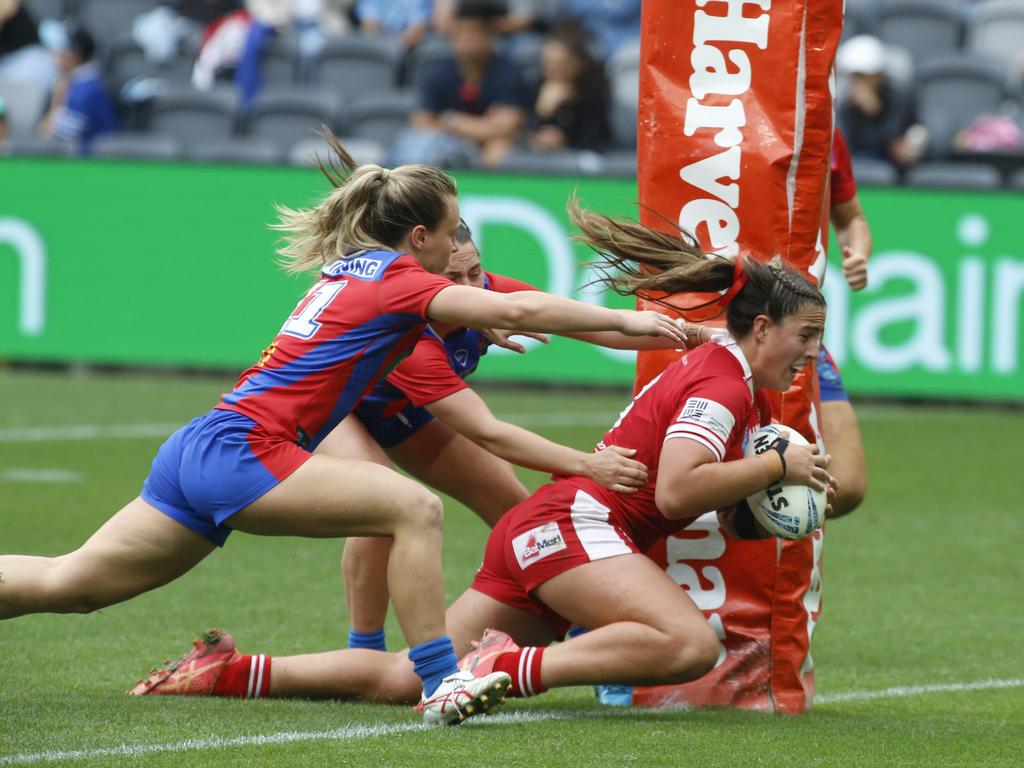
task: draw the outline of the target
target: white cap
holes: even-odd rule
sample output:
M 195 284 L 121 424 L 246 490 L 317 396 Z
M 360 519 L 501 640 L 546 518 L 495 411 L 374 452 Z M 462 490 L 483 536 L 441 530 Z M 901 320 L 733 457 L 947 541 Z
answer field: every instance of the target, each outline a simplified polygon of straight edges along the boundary
M 881 74 L 885 68 L 885 47 L 879 39 L 870 35 L 858 35 L 851 38 L 839 47 L 836 62 L 839 72 L 844 75 L 855 74 L 874 75 Z

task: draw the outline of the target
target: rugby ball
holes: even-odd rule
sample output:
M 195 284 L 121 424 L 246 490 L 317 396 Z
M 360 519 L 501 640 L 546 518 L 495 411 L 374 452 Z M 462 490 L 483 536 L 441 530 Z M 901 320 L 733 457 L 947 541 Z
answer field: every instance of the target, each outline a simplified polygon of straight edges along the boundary
M 819 492 L 806 485 L 778 483 L 748 497 L 747 501 L 758 522 L 773 535 L 787 540 L 798 540 L 806 537 L 819 528 L 824 520 L 828 494 L 823 491 Z M 788 432 L 787 438 L 792 445 L 808 445 L 807 441 L 797 430 L 778 424 L 770 424 L 759 429 L 752 435 L 744 450 L 745 458 L 766 452 L 783 431 Z

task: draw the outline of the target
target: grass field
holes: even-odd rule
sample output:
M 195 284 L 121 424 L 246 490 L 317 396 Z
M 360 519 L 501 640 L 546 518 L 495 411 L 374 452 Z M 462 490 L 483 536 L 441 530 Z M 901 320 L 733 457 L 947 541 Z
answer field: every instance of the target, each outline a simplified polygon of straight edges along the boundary
M 0 766 L 39 764 L 180 766 L 415 766 L 497 764 L 520 766 L 747 766 L 1021 766 L 1024 749 L 1024 524 L 1017 489 L 1024 463 L 1017 439 L 1024 430 L 1024 411 L 868 405 L 860 410 L 871 473 L 870 496 L 863 509 L 831 526 L 825 550 L 825 610 L 814 640 L 820 700 L 812 713 L 799 718 L 730 711 L 605 711 L 589 689 L 563 690 L 505 707 L 505 714 L 446 730 L 425 730 L 408 708 L 338 702 L 127 699 L 122 693 L 153 664 L 180 653 L 197 631 L 216 624 L 234 632 L 242 649 L 278 655 L 338 647 L 347 629 L 338 569 L 340 543 L 232 536 L 227 546 L 176 583 L 130 602 L 86 616 L 32 616 L 0 624 Z M 232 379 L 0 372 L 0 551 L 54 555 L 75 547 L 138 489 L 163 435 L 208 407 Z M 625 395 L 482 390 L 494 410 L 561 442 L 589 448 L 625 402 Z M 485 528 L 464 509 L 447 502 L 445 562 L 449 598 L 463 591 L 481 557 Z M 537 486 L 542 476 L 526 472 L 526 483 Z M 392 621 L 390 639 L 401 642 Z

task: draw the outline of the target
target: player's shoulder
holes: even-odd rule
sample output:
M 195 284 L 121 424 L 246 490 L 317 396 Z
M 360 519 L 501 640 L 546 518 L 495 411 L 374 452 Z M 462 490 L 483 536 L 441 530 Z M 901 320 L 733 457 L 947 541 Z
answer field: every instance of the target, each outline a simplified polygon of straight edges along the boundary
M 379 250 L 365 250 L 339 259 L 325 266 L 321 271 L 325 278 L 354 278 L 358 280 L 371 282 L 380 281 L 390 274 L 407 269 L 418 269 L 425 272 L 424 268 L 414 257 L 400 252 Z

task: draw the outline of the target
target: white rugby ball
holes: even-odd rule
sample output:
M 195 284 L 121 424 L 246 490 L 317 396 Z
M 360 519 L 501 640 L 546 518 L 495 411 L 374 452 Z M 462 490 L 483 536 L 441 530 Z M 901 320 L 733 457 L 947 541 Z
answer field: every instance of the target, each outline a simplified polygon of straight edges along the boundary
M 798 540 L 806 537 L 819 528 L 824 520 L 827 501 L 826 491 L 816 491 L 807 485 L 778 483 L 748 497 L 747 501 L 758 522 L 773 535 L 787 540 Z M 770 424 L 759 429 L 751 437 L 744 451 L 745 458 L 766 452 L 774 440 L 784 431 L 789 432 L 787 438 L 792 445 L 808 445 L 807 441 L 797 430 L 778 424 Z

